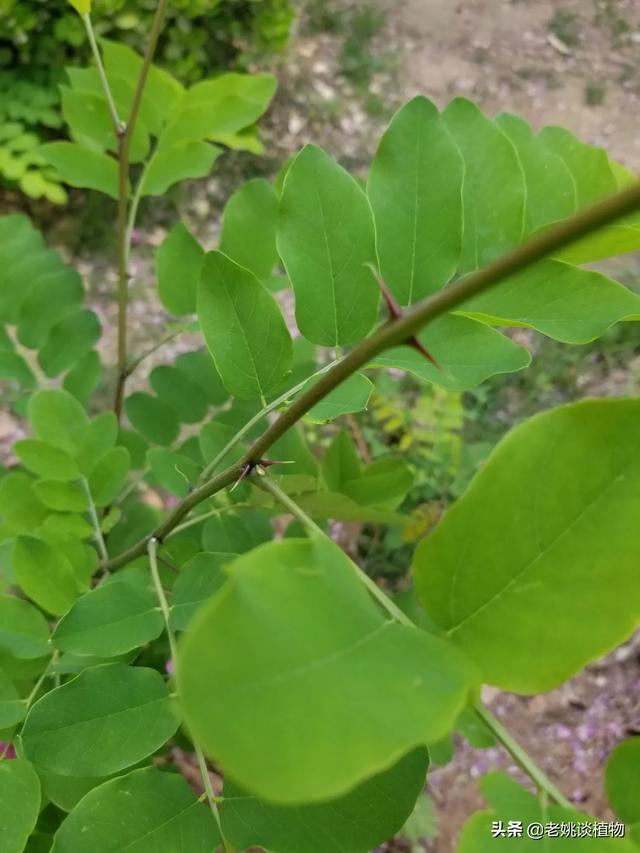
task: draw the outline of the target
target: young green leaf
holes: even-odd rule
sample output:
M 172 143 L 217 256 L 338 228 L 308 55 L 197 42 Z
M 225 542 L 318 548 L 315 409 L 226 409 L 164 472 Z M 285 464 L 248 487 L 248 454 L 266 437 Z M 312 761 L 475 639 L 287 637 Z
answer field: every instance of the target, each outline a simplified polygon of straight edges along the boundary
M 63 387 L 77 399 L 82 405 L 86 405 L 92 393 L 99 384 L 101 375 L 101 364 L 99 354 L 94 350 L 89 352 L 74 365 L 65 376 L 63 383 Z
M 27 601 L 10 595 L 0 595 L 0 647 L 10 652 L 12 656 L 21 659 L 30 659 L 39 658 L 49 654 L 50 650 L 49 628 L 45 619 L 37 609 Z
M 149 377 L 149 383 L 158 397 L 173 408 L 182 423 L 197 423 L 203 419 L 207 413 L 209 406 L 209 402 L 203 389 L 198 384 L 175 367 L 167 365 L 162 365 L 153 369 Z
M 69 612 L 60 620 L 53 634 L 53 644 L 62 651 L 78 655 L 90 655 L 106 658 L 116 657 L 157 638 L 163 630 L 163 619 L 158 607 L 157 599 L 151 587 L 144 589 L 122 581 L 115 581 L 96 588 L 77 600 Z
M 75 456 L 79 469 L 84 476 L 90 475 L 106 452 L 112 449 L 118 436 L 118 423 L 115 414 L 111 411 L 105 411 L 90 421 L 78 444 Z
M 104 153 L 87 148 L 77 143 L 60 141 L 48 143 L 40 147 L 40 151 L 44 157 L 56 170 L 64 182 L 72 186 L 96 190 L 116 199 L 118 198 L 118 169 L 116 160 Z
M 424 784 L 428 761 L 426 750 L 417 748 L 390 769 L 369 779 L 342 798 L 324 803 L 295 807 L 278 806 L 258 799 L 229 781 L 225 781 L 221 816 L 225 837 L 241 850 L 258 845 L 276 853 L 324 853 L 328 850 L 340 850 L 352 853 L 367 853 L 399 831 L 412 811 L 416 800 Z
M 250 270 L 260 279 L 267 279 L 271 274 L 278 260 L 276 245 L 276 227 L 278 199 L 272 186 L 265 179 L 255 178 L 245 183 L 229 199 L 224 208 L 219 250 L 242 266 Z
M 180 453 L 164 448 L 151 448 L 147 454 L 147 464 L 160 486 L 176 496 L 183 497 L 187 495 L 192 484 L 197 482 L 200 470 L 199 466 L 195 465 L 192 460 Z
M 195 313 L 197 288 L 205 252 L 182 222 L 178 222 L 168 233 L 157 251 L 155 261 L 159 297 L 168 312 L 178 315 Z
M 35 827 L 39 815 L 41 802 L 40 783 L 36 774 L 30 764 L 22 759 L 0 761 L 0 828 L 2 832 L 2 853 L 22 853 L 25 849 L 28 839 Z
M 220 406 L 226 402 L 229 396 L 221 381 L 212 359 L 206 351 L 202 349 L 181 354 L 175 361 L 175 367 L 183 375 L 187 377 L 200 387 L 206 395 L 210 405 Z
M 329 393 L 306 414 L 306 419 L 314 423 L 326 423 L 346 414 L 359 412 L 366 409 L 374 387 L 372 382 L 365 376 L 361 374 L 354 374 Z M 311 380 L 300 393 L 308 389 L 318 380 Z
M 376 773 L 388 768 L 414 747 L 438 740 L 450 727 L 465 702 L 474 677 L 473 671 L 451 646 L 418 630 L 386 620 L 357 577 L 357 569 L 337 546 L 327 540 L 288 540 L 268 544 L 237 559 L 223 588 L 196 617 L 181 643 L 178 687 L 187 722 L 195 737 L 233 779 L 260 797 L 282 804 L 297 804 L 338 797 Z M 287 632 L 279 630 L 286 601 Z M 375 699 L 382 694 L 389 699 L 382 705 Z
M 161 675 L 154 670 L 117 663 L 111 663 L 85 670 L 72 680 L 46 694 L 33 705 L 24 723 L 22 739 L 25 754 L 35 765 L 59 774 L 73 776 L 106 776 L 131 766 L 159 749 L 175 731 L 179 722 L 174 712 L 167 688 Z M 72 730 L 73 740 L 68 739 Z
M 89 478 L 89 487 L 95 506 L 102 507 L 110 505 L 117 496 L 123 487 L 130 469 L 130 453 L 125 447 L 117 446 L 108 451 L 99 459 Z
M 367 191 L 376 220 L 376 244 L 382 277 L 399 304 L 408 305 L 442 288 L 458 269 L 462 244 L 462 190 L 464 166 L 460 154 L 437 109 L 427 98 L 418 95 L 397 112 L 383 136 L 372 164 L 367 186 Z
M 210 173 L 214 163 L 222 153 L 222 149 L 214 145 L 199 141 L 194 141 L 157 151 L 151 158 L 145 168 L 141 183 L 141 195 L 146 196 L 152 196 L 163 195 L 171 186 L 185 179 L 206 177 Z
M 162 772 L 153 767 L 138 770 L 104 783 L 90 791 L 65 819 L 56 833 L 52 853 L 110 853 L 117 850 L 139 853 L 156 853 L 161 850 L 173 853 L 210 853 L 218 847 L 220 836 L 211 810 L 196 797 L 183 777 L 175 773 Z
M 640 528 L 632 521 L 640 510 L 640 460 L 635 431 L 640 413 L 640 399 L 588 400 L 554 409 L 532 418 L 512 431 L 495 449 L 464 495 L 416 550 L 414 572 L 418 594 L 429 615 L 479 666 L 486 681 L 507 690 L 528 693 L 553 689 L 589 662 L 624 641 L 636 627 L 640 610 L 640 588 L 635 555 L 640 544 Z
M 34 484 L 34 490 L 37 496 L 46 507 L 62 512 L 82 513 L 88 509 L 86 494 L 81 484 L 76 482 L 63 482 L 59 480 L 40 480 Z
M 62 390 L 41 390 L 32 396 L 29 402 L 28 411 L 29 420 L 36 437 L 59 447 L 74 455 L 79 444 L 83 438 L 88 424 L 88 417 L 83 407 L 69 392 Z
M 322 465 L 322 475 L 327 488 L 331 491 L 340 492 L 347 481 L 356 479 L 361 476 L 362 466 L 354 443 L 347 430 L 342 430 L 335 437 L 327 449 Z
M 471 102 L 463 98 L 455 98 L 444 111 L 443 118 L 459 149 L 465 164 L 463 195 L 464 215 L 463 247 L 460 271 L 465 272 L 476 270 L 518 244 L 523 236 L 525 221 L 525 183 L 523 171 L 515 149 L 508 137 Z
M 577 209 L 583 208 L 615 192 L 617 188 L 617 182 L 610 165 L 608 157 L 604 149 L 582 142 L 565 129 L 551 126 L 543 128 L 538 135 L 540 142 L 549 150 L 561 158 L 571 173 L 576 187 Z
M 219 252 L 211 252 L 206 256 L 198 292 L 198 317 L 206 343 L 225 386 L 229 392 L 243 399 L 265 398 L 278 389 L 292 365 L 292 346 L 291 339 L 278 304 L 253 274 Z
M 45 610 L 55 615 L 61 615 L 69 609 L 77 597 L 80 591 L 72 564 L 65 554 L 42 539 L 31 536 L 19 536 L 14 545 L 12 561 L 16 580 L 24 592 L 37 604 Z
M 386 506 L 395 506 L 401 501 L 412 486 L 414 481 L 413 471 L 399 459 L 389 458 L 382 458 L 374 461 L 366 466 L 359 476 L 344 483 L 342 489 L 345 494 L 361 505 Z
M 293 286 L 296 299 L 296 321 L 301 332 L 309 341 L 326 346 L 338 346 L 356 343 L 366 336 L 376 320 L 379 296 L 377 284 L 367 264 L 375 263 L 375 245 L 373 218 L 367 199 L 357 182 L 324 151 L 308 144 L 298 155 L 288 171 L 280 204 L 277 234 L 278 250 Z
M 621 821 L 628 825 L 640 822 L 640 737 L 635 737 L 619 743 L 609 756 L 606 767 L 606 790 L 609 803 Z
M 14 444 L 14 451 L 16 455 L 29 470 L 43 477 L 65 481 L 69 481 L 77 479 L 79 475 L 77 464 L 71 455 L 64 450 L 50 443 L 36 439 L 25 439 Z
M 44 372 L 49 377 L 53 377 L 72 367 L 90 351 L 100 338 L 101 326 L 95 313 L 87 308 L 67 316 L 51 328 L 48 338 L 38 353 L 38 361 Z

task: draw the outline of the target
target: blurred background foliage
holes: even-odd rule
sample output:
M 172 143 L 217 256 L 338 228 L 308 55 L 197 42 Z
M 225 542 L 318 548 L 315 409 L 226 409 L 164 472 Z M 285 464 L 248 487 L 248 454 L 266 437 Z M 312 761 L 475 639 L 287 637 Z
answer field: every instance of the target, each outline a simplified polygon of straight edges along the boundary
M 16 187 L 29 198 L 45 198 L 54 204 L 65 203 L 66 193 L 37 150 L 41 143 L 57 136 L 62 124 L 59 90 L 66 65 L 79 65 L 89 60 L 89 50 L 81 18 L 68 3 L 51 0 L 0 0 L 0 176 L 5 184 Z M 185 84 L 191 84 L 220 70 L 244 69 L 266 54 L 282 50 L 288 39 L 294 15 L 293 3 L 289 0 L 175 0 L 170 7 L 155 61 Z M 147 36 L 156 5 L 155 0 L 94 0 L 92 16 L 97 35 L 125 43 L 140 53 L 144 51 Z

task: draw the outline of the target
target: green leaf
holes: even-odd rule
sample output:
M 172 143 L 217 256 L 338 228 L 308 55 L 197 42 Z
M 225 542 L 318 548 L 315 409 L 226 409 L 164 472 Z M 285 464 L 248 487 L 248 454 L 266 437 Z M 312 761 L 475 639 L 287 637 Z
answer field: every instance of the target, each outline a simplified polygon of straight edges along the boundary
M 417 798 L 424 784 L 428 761 L 425 750 L 419 749 L 410 753 L 390 769 L 371 778 L 340 799 L 318 804 L 300 806 L 295 808 L 274 805 L 257 799 L 229 781 L 225 781 L 224 798 L 221 808 L 221 817 L 225 837 L 241 850 L 258 845 L 275 853 L 325 853 L 329 850 L 339 850 L 351 853 L 367 853 L 399 831 L 411 813 Z
M 63 811 L 70 812 L 86 794 L 98 785 L 108 780 L 98 777 L 77 777 L 65 776 L 48 772 L 38 768 L 37 772 L 40 779 L 44 796 Z M 45 851 L 50 853 L 50 846 Z M 89 657 L 84 660 L 91 660 Z
M 525 221 L 525 184 L 523 171 L 515 149 L 508 137 L 471 102 L 463 98 L 455 98 L 443 112 L 443 118 L 459 149 L 465 164 L 463 195 L 464 217 L 463 247 L 460 272 L 468 272 L 478 269 L 518 244 L 523 236 Z
M 70 561 L 61 550 L 53 547 L 42 539 L 31 536 L 19 536 L 16 540 L 12 559 L 16 580 L 22 589 L 38 606 L 55 615 L 61 615 L 69 609 L 79 594 L 79 587 Z
M 135 764 L 161 747 L 176 730 L 178 724 L 166 686 L 161 675 L 154 670 L 117 663 L 112 663 L 85 670 L 72 680 L 46 694 L 31 707 L 22 731 L 22 741 L 25 754 L 35 765 L 62 775 L 79 776 L 107 776 Z
M 23 291 L 24 296 L 19 313 L 17 335 L 19 342 L 25 347 L 36 349 L 45 345 L 51 329 L 60 321 L 80 308 L 84 295 L 82 281 L 77 271 L 62 267 L 57 268 L 53 266 L 49 275 L 44 275 L 26 285 Z
M 418 95 L 397 112 L 382 138 L 371 167 L 367 187 L 376 222 L 376 241 L 381 275 L 400 305 L 408 305 L 442 288 L 457 270 L 462 248 L 462 203 L 463 163 L 460 154 L 435 106 L 426 98 Z
M 74 366 L 90 351 L 100 338 L 101 326 L 95 313 L 90 310 L 81 310 L 64 318 L 52 328 L 44 345 L 38 353 L 38 361 L 46 376 L 53 377 Z
M 474 676 L 464 659 L 449 645 L 417 629 L 386 620 L 357 577 L 357 570 L 342 551 L 328 540 L 287 540 L 269 543 L 237 559 L 222 590 L 198 614 L 181 643 L 177 680 L 187 724 L 200 744 L 238 784 L 275 803 L 291 805 L 338 797 L 375 774 L 387 769 L 414 747 L 438 740 L 448 730 L 464 704 Z M 279 629 L 286 610 L 287 636 Z M 381 705 L 378 699 L 382 694 L 389 700 Z
M 465 303 L 464 310 L 480 319 L 500 325 L 517 325 L 531 327 L 554 339 L 567 343 L 586 343 L 599 337 L 612 325 L 620 320 L 640 316 L 640 297 L 611 279 L 596 271 L 579 269 L 557 260 L 545 260 L 525 271 L 504 281 L 486 293 Z
M 23 853 L 28 839 L 35 827 L 41 805 L 40 783 L 36 774 L 29 763 L 21 759 L 0 762 L 0 829 L 3 853 Z
M 228 398 L 228 393 L 224 387 L 210 355 L 203 349 L 185 353 L 177 357 L 174 365 L 179 371 L 201 387 L 211 405 L 220 407 Z
M 60 620 L 53 634 L 53 644 L 62 651 L 78 655 L 91 655 L 105 658 L 116 657 L 157 638 L 163 630 L 163 621 L 156 597 L 151 587 L 144 589 L 117 579 L 110 584 L 99 586 L 77 600 L 69 612 Z
M 209 402 L 202 388 L 174 366 L 162 365 L 153 369 L 149 377 L 150 385 L 158 397 L 172 407 L 182 423 L 198 423 L 206 416 L 209 406 Z
M 243 399 L 265 398 L 278 389 L 292 365 L 292 346 L 291 339 L 278 304 L 253 274 L 219 252 L 212 252 L 206 255 L 198 292 L 198 317 L 206 343 L 225 386 L 229 392 Z
M 14 444 L 14 452 L 27 468 L 40 476 L 60 480 L 75 480 L 79 475 L 78 468 L 73 458 L 65 451 L 48 442 L 35 439 L 25 439 Z
M 118 446 L 113 448 L 102 456 L 93 470 L 89 478 L 89 487 L 95 506 L 102 507 L 110 505 L 117 496 L 123 487 L 130 469 L 130 457 L 129 452 L 126 448 Z
M 66 375 L 63 382 L 63 387 L 77 399 L 81 404 L 85 405 L 93 392 L 99 384 L 101 373 L 101 364 L 99 355 L 94 349 L 79 360 L 69 371 Z
M 577 188 L 573 177 L 564 160 L 547 147 L 539 137 L 535 136 L 527 122 L 520 118 L 504 112 L 496 118 L 496 124 L 509 138 L 515 148 L 524 173 L 526 187 L 525 234 L 530 234 L 544 225 L 565 218 L 575 212 L 577 205 Z
M 343 486 L 344 493 L 361 505 L 395 505 L 401 501 L 412 486 L 414 481 L 413 471 L 399 459 L 389 458 L 381 458 L 367 465 L 358 477 L 345 482 Z
M 305 415 L 305 419 L 314 423 L 326 423 L 346 414 L 359 412 L 366 409 L 374 387 L 372 382 L 365 376 L 361 374 L 353 374 L 329 393 Z M 318 381 L 317 379 L 307 384 L 300 393 L 302 394 Z
M 298 155 L 288 171 L 280 204 L 277 237 L 278 250 L 293 286 L 296 300 L 296 320 L 301 333 L 310 341 L 327 347 L 356 343 L 366 336 L 376 320 L 379 296 L 378 288 L 371 271 L 366 265 L 375 262 L 375 245 L 373 219 L 367 199 L 356 181 L 323 151 L 308 144 Z
M 15 381 L 25 389 L 32 389 L 36 384 L 36 379 L 26 360 L 16 352 L 0 351 L 0 379 L 5 380 L 11 380 Z
M 191 178 L 202 178 L 208 176 L 214 163 L 222 153 L 222 148 L 200 141 L 194 141 L 157 151 L 150 160 L 145 168 L 141 186 L 141 192 L 143 196 L 155 196 L 162 195 L 173 185 L 183 180 Z
M 11 473 L 0 479 L 0 512 L 6 525 L 12 530 L 33 529 L 39 525 L 47 515 L 47 510 L 37 497 L 34 490 L 34 479 L 20 471 Z
M 199 444 L 204 463 L 211 463 L 236 435 L 236 431 L 231 427 L 213 420 L 203 426 L 199 434 Z M 219 466 L 221 470 L 228 465 L 239 460 L 244 450 L 243 444 L 240 442 L 220 459 Z
M 618 744 L 609 756 L 606 767 L 606 789 L 607 797 L 611 806 L 619 818 L 627 825 L 640 822 L 640 737 L 635 737 Z
M 31 659 L 43 657 L 50 653 L 49 629 L 46 620 L 34 606 L 20 598 L 8 595 L 0 595 L 0 647 L 9 651 L 12 656 L 21 659 Z
M 71 6 L 82 16 L 86 15 L 90 13 L 92 4 L 91 0 L 68 0 Z
M 92 472 L 105 453 L 111 449 L 115 443 L 118 435 L 118 421 L 113 411 L 105 411 L 90 421 L 77 446 L 76 459 L 82 474 L 86 476 Z
M 58 480 L 40 480 L 34 486 L 35 493 L 45 506 L 61 512 L 77 512 L 81 513 L 87 510 L 87 500 L 85 492 L 81 484 L 77 483 L 62 482 Z
M 634 251 L 640 249 L 640 228 L 625 224 L 605 226 L 589 236 L 577 241 L 558 253 L 557 258 L 572 264 L 583 264 Z
M 215 138 L 216 134 L 234 133 L 254 124 L 267 108 L 275 92 L 277 84 L 275 78 L 267 74 L 241 74 L 231 73 L 221 75 L 212 80 L 206 80 L 195 85 L 186 92 L 173 111 L 168 125 L 160 139 L 159 146 L 164 150 L 186 142 Z
M 12 681 L 1 669 L 0 672 L 0 731 L 16 725 L 21 722 L 26 713 L 26 702 L 21 698 Z
M 466 492 L 415 552 L 414 573 L 418 594 L 429 615 L 479 666 L 486 682 L 514 692 L 529 693 L 553 689 L 589 662 L 623 642 L 636 627 L 640 610 L 640 586 L 636 556 L 640 541 L 640 528 L 633 522 L 640 508 L 640 460 L 635 432 L 640 412 L 639 399 L 588 400 L 550 410 L 518 426 L 497 446 Z
M 295 500 L 302 509 L 316 519 L 331 519 L 345 521 L 406 525 L 411 519 L 407 516 L 385 509 L 367 506 L 361 506 L 346 495 L 328 491 L 301 495 Z
M 176 773 L 162 772 L 153 767 L 141 769 L 104 783 L 90 791 L 65 819 L 56 833 L 52 853 L 110 853 L 117 850 L 139 853 L 156 853 L 161 850 L 173 853 L 210 853 L 220 844 L 220 836 L 211 810 L 195 796 L 183 777 Z
M 83 438 L 88 422 L 88 418 L 84 409 L 69 392 L 62 390 L 41 390 L 32 396 L 29 403 L 28 412 L 29 420 L 37 438 L 51 443 L 74 455 L 79 443 Z
M 195 313 L 197 288 L 205 252 L 182 222 L 178 222 L 166 236 L 156 253 L 156 272 L 159 297 L 168 312 L 178 315 Z
M 141 392 L 134 392 L 125 401 L 125 412 L 132 425 L 149 441 L 165 446 L 172 444 L 179 435 L 179 422 L 172 408 L 162 401 L 155 397 Z
M 438 362 L 439 367 L 435 366 L 414 349 L 404 346 L 391 349 L 376 356 L 371 366 L 403 369 L 424 380 L 449 390 L 461 392 L 476 387 L 489 377 L 497 374 L 517 371 L 530 364 L 530 355 L 526 350 L 498 332 L 471 318 L 457 315 L 448 314 L 437 318 L 426 329 L 418 335 L 419 339 Z
M 203 547 L 208 551 L 234 556 L 238 554 L 247 552 L 260 543 L 255 541 L 249 528 L 240 515 L 227 513 L 212 518 L 207 521 L 203 529 Z
M 335 437 L 327 449 L 321 468 L 324 481 L 329 490 L 340 492 L 347 481 L 361 477 L 362 467 L 355 444 L 347 430 L 342 430 Z
M 223 212 L 222 228 L 219 247 L 220 251 L 255 274 L 260 279 L 268 279 L 278 260 L 276 245 L 276 224 L 278 199 L 272 185 L 262 178 L 255 178 L 247 182 L 229 198 Z
M 183 568 L 173 587 L 171 599 L 171 629 L 175 631 L 184 631 L 198 610 L 223 584 L 227 577 L 223 569 L 225 565 L 232 561 L 236 555 L 227 553 L 204 552 L 197 555 L 187 562 Z
M 56 170 L 64 182 L 72 186 L 96 190 L 116 199 L 118 198 L 118 169 L 116 160 L 106 154 L 87 148 L 77 143 L 67 142 L 51 142 L 41 146 L 40 151 L 45 158 Z
M 568 131 L 559 127 L 544 127 L 537 136 L 545 147 L 561 158 L 571 173 L 575 184 L 578 209 L 585 207 L 615 192 L 617 188 L 617 182 L 612 170 L 605 150 L 580 141 Z

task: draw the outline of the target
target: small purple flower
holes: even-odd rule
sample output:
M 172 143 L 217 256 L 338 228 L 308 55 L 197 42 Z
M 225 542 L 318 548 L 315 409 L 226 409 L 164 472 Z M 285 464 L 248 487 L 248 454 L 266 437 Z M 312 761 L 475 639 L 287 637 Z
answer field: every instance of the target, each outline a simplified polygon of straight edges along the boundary
M 172 658 L 169 658 L 166 663 L 165 666 L 166 672 L 172 677 L 175 673 L 174 664 Z

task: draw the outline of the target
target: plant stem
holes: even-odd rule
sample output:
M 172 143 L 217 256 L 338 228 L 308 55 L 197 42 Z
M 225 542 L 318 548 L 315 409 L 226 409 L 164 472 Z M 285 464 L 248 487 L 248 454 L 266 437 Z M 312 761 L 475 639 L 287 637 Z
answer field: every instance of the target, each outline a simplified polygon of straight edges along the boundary
M 195 525 L 203 522 L 213 517 L 217 517 L 227 512 L 243 508 L 249 507 L 250 503 L 240 502 L 239 503 L 231 504 L 213 509 L 205 513 L 198 515 L 175 527 L 167 536 L 167 538 L 185 530 Z
M 268 492 L 292 514 L 296 519 L 300 521 L 312 536 L 330 539 L 327 535 L 299 506 L 292 498 L 288 495 L 258 466 L 255 471 L 259 475 L 256 484 Z M 363 583 L 375 599 L 392 618 L 404 625 L 415 627 L 411 620 L 386 594 L 355 562 L 350 560 L 358 579 Z
M 100 522 L 98 516 L 95 504 L 92 497 L 87 479 L 83 476 L 81 479 L 82 486 L 85 493 L 89 510 L 89 513 L 94 531 L 94 539 L 96 543 L 100 557 L 103 562 L 108 560 L 108 554 L 100 526 Z
M 132 218 L 128 214 L 128 195 L 130 148 L 137 121 L 148 76 L 164 20 L 168 0 L 159 0 L 137 82 L 127 122 L 120 127 L 118 135 L 118 225 L 117 229 L 118 249 L 118 332 L 116 388 L 113 408 L 119 422 L 121 416 L 126 382 L 129 375 L 127 360 L 127 316 L 129 273 L 129 240 L 139 199 L 139 184 L 132 205 Z
M 239 461 L 197 488 L 182 500 L 151 535 L 161 540 L 183 520 L 194 507 L 236 481 L 248 463 L 254 463 L 264 456 L 266 451 L 315 405 L 339 385 L 385 350 L 400 345 L 439 316 L 457 308 L 469 299 L 598 229 L 640 208 L 640 182 L 555 225 L 478 271 L 471 274 L 434 295 L 419 302 L 396 319 L 383 325 L 339 361 L 272 423 Z M 146 537 L 106 564 L 109 570 L 124 565 L 144 553 L 150 537 Z
M 534 782 L 541 792 L 546 792 L 557 804 L 569 808 L 573 807 L 555 786 L 533 759 L 482 703 L 475 706 L 475 712 L 525 772 Z M 270 494 L 301 522 L 312 536 L 328 537 L 285 492 L 258 467 L 255 472 L 259 475 L 257 484 Z M 412 620 L 398 608 L 380 587 L 354 562 L 350 561 L 358 578 L 366 587 L 392 618 L 406 626 L 416 627 Z
M 217 455 L 205 468 L 202 473 L 201 479 L 206 480 L 210 477 L 224 458 L 251 430 L 260 420 L 283 404 L 305 386 L 311 380 L 326 373 L 336 365 L 337 361 L 332 361 L 318 370 L 309 377 L 289 389 L 254 415 L 234 436 Z
M 149 559 L 151 573 L 159 604 L 164 620 L 173 667 L 174 679 L 176 675 L 178 657 L 175 636 L 170 625 L 170 608 L 162 584 L 158 569 L 158 557 L 157 553 L 158 539 L 151 538 L 148 544 L 147 551 Z M 216 798 L 211 786 L 211 782 L 205 758 L 200 748 L 192 737 L 192 742 L 200 771 L 205 792 L 212 812 L 217 824 L 226 851 L 232 853 L 231 849 L 224 837 Z
M 184 326 L 174 330 L 166 335 L 156 343 L 147 349 L 129 364 L 127 372 L 129 376 L 136 370 L 141 363 L 167 343 L 172 340 L 180 334 L 187 330 L 188 327 Z
M 503 746 L 536 785 L 540 792 L 546 792 L 551 799 L 564 808 L 573 809 L 572 804 L 567 800 L 526 751 L 502 725 L 486 706 L 479 703 L 474 710 L 477 715 L 494 734 Z
M 124 129 L 124 122 L 120 119 L 110 87 L 91 21 L 90 14 L 87 14 L 81 16 L 84 23 L 90 45 L 104 92 L 108 105 L 114 129 L 116 139 L 121 135 Z
M 38 679 L 30 693 L 24 701 L 27 710 L 29 709 L 37 695 L 40 688 L 47 677 L 49 677 L 50 671 L 52 667 L 57 661 L 59 654 L 58 650 L 56 649 L 52 652 L 52 657 L 44 671 Z

